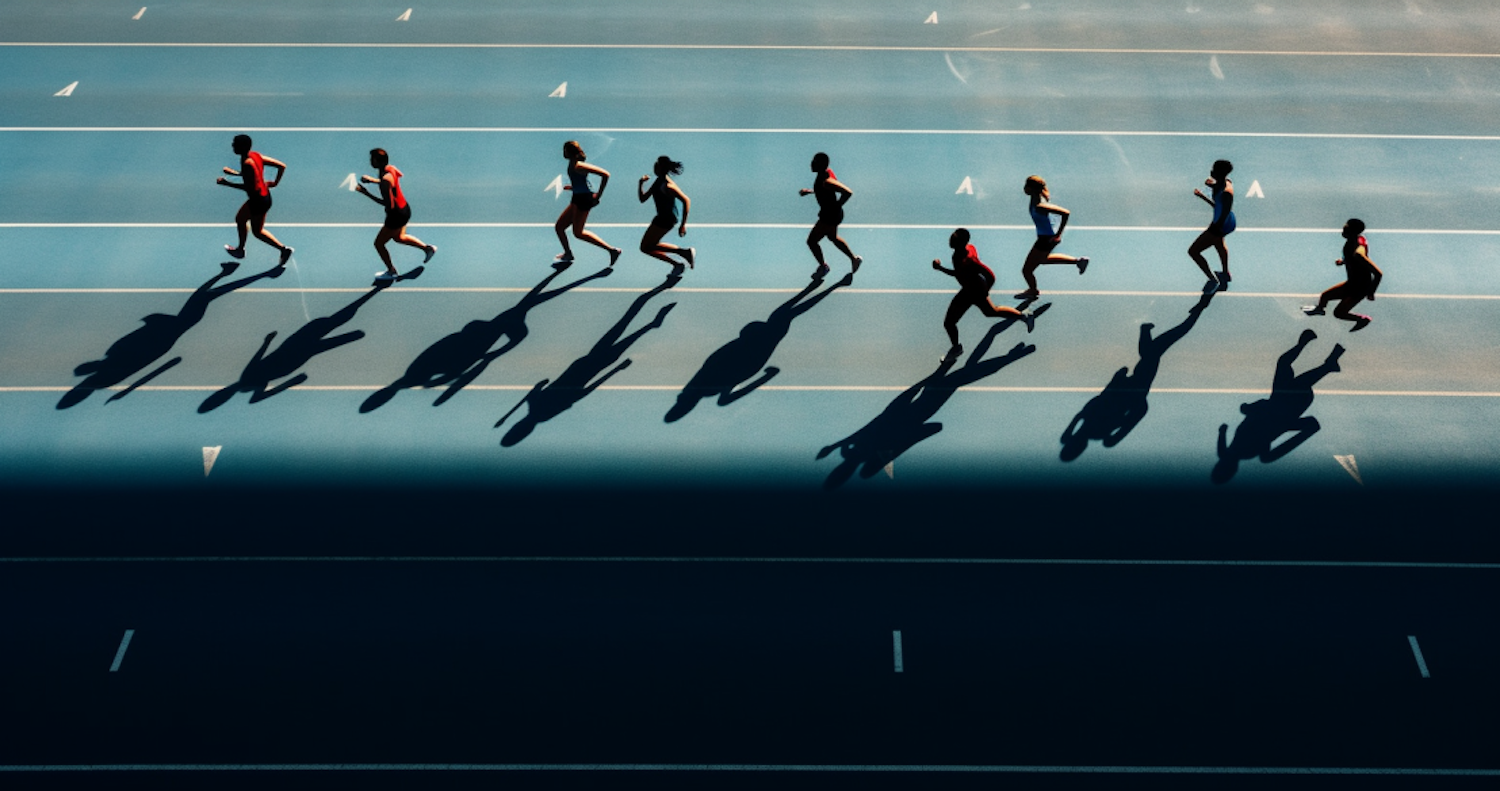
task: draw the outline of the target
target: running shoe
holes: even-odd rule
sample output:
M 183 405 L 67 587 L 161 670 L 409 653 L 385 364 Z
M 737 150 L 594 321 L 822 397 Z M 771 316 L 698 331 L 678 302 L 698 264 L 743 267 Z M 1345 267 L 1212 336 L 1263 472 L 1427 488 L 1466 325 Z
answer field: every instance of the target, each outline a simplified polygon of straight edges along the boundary
M 1373 321 L 1372 317 L 1365 315 L 1358 315 L 1357 319 L 1351 328 L 1350 332 L 1358 331 L 1366 327 Z
M 689 267 L 693 267 L 695 260 L 695 248 L 690 247 L 682 249 L 682 253 Z
M 1084 274 L 1090 262 L 1089 257 L 1079 257 L 1077 260 L 1077 266 L 1080 275 Z
M 278 266 L 285 266 L 291 259 L 293 255 L 294 249 L 288 246 L 282 248 L 279 261 Z
M 225 250 L 227 254 L 236 259 L 243 259 L 245 254 L 244 249 L 225 245 Z
M 424 264 L 430 261 L 437 251 L 436 245 L 429 245 L 424 249 L 425 251 Z
M 376 273 L 375 278 L 376 281 L 393 281 L 398 277 L 397 273 L 386 271 L 381 271 Z
M 573 255 L 569 252 L 565 252 L 554 256 L 554 261 L 560 262 L 571 263 L 574 259 Z
M 1040 291 L 1028 289 L 1028 290 L 1014 294 L 1012 298 L 1019 300 L 1030 300 L 1039 297 Z
M 623 251 L 622 248 L 611 248 L 609 255 L 610 255 L 609 266 L 613 267 Z
M 1315 305 L 1308 306 L 1302 306 L 1302 312 L 1308 316 L 1321 316 L 1326 315 L 1326 310 Z
M 1228 271 L 1222 271 L 1217 273 L 1217 277 L 1222 283 L 1227 284 L 1232 281 L 1232 277 Z
M 820 279 L 826 275 L 830 271 L 830 267 L 825 263 L 820 263 L 813 273 L 812 277 L 815 279 Z
M 947 364 L 956 360 L 964 351 L 962 344 L 954 344 L 949 350 L 940 360 L 940 363 Z
M 851 272 L 857 272 L 863 260 L 861 256 L 854 256 L 851 262 Z
M 1021 320 L 1025 323 L 1028 333 L 1030 333 L 1034 330 L 1035 314 L 1030 310 L 1021 311 Z

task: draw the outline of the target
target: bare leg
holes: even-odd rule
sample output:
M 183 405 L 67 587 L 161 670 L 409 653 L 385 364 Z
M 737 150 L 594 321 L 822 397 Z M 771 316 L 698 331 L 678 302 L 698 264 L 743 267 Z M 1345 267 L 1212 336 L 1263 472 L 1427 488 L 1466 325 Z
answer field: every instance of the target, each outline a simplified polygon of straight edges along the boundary
M 807 239 L 807 244 L 820 268 L 827 268 L 819 243 L 825 235 L 824 227 L 820 224 L 814 226 Z
M 391 238 L 397 243 L 425 250 L 427 249 L 427 245 L 417 238 L 407 234 L 405 227 L 395 231 L 395 235 Z
M 1358 314 L 1351 313 L 1352 308 L 1365 299 L 1366 295 L 1360 292 L 1345 293 L 1334 309 L 1333 316 L 1346 321 L 1357 322 L 1368 317 Z
M 555 224 L 555 230 L 564 252 L 564 256 L 569 259 L 573 257 L 567 234 L 567 229 L 572 225 L 575 209 L 570 203 L 562 212 Z
M 394 275 L 398 273 L 392 262 L 390 255 L 386 247 L 387 242 L 401 232 L 399 230 L 386 227 L 382 227 L 376 236 L 373 244 L 386 268 L 388 273 Z
M 286 246 L 281 243 L 269 232 L 264 230 L 265 215 L 250 217 L 250 224 L 251 230 L 255 237 L 279 250 L 283 250 Z
M 1198 236 L 1187 251 L 1189 255 L 1208 279 L 1218 281 L 1201 253 L 1208 248 L 1222 243 L 1222 237 L 1210 231 L 1205 231 Z
M 1023 314 L 1018 310 L 1009 306 L 996 306 L 987 298 L 982 302 L 975 303 L 983 315 L 994 318 L 1000 317 L 1021 318 Z
M 1222 273 L 1226 281 L 1230 279 L 1229 266 L 1229 254 L 1225 242 L 1224 237 L 1220 236 L 1213 245 L 1218 255 L 1221 265 Z
M 662 238 L 670 228 L 662 228 L 652 223 L 646 230 L 641 240 L 639 248 L 642 253 L 675 266 L 680 265 L 665 254 L 669 252 L 680 252 L 680 248 L 674 245 L 661 243 Z
M 590 210 L 579 210 L 575 210 L 573 225 L 573 237 L 583 240 L 608 251 L 613 252 L 614 248 L 593 232 L 586 230 L 585 226 Z
M 972 297 L 961 292 L 952 299 L 944 317 L 943 326 L 949 338 L 951 346 L 956 348 L 960 346 L 957 328 L 957 322 L 973 303 Z
M 238 240 L 238 244 L 236 250 L 243 251 L 247 240 L 247 226 L 251 219 L 251 215 L 248 201 L 240 207 L 236 214 L 235 221 Z

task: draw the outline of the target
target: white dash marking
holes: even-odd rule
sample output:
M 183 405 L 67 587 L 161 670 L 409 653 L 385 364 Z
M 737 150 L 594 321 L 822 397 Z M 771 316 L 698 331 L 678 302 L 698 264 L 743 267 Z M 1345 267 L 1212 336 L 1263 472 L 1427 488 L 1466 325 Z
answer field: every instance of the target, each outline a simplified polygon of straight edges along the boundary
M 357 184 L 356 173 L 350 173 L 339 185 L 341 189 L 346 189 L 352 192 L 356 190 Z
M 1336 461 L 1346 472 L 1352 476 L 1354 480 L 1362 486 L 1363 484 L 1362 478 L 1353 455 L 1334 455 Z
M 1416 636 L 1409 636 L 1408 639 L 1422 677 L 1425 678 L 1430 678 L 1430 674 L 1417 640 Z
M 938 16 L 936 11 L 933 11 L 929 17 L 925 20 L 924 24 L 931 24 L 935 25 L 938 24 Z
M 559 198 L 563 190 L 562 175 L 560 174 L 553 179 L 544 189 L 544 191 L 555 191 L 555 198 Z
M 1215 54 L 1210 59 L 1209 66 L 1209 70 L 1214 77 L 1219 80 L 1224 80 L 1225 76 Z
M 222 446 L 213 446 L 211 447 L 203 447 L 202 451 L 203 455 L 203 467 L 205 477 L 208 477 L 221 452 Z
M 970 177 L 966 176 L 954 194 L 966 194 L 973 195 L 974 193 L 972 182 Z
M 146 7 L 141 7 L 139 11 L 135 15 L 130 18 L 133 20 L 140 20 L 143 16 L 147 9 Z
M 888 463 L 883 467 L 884 471 L 890 479 L 894 479 L 894 465 L 893 461 Z
M 568 82 L 562 82 L 549 96 L 549 98 L 565 98 L 567 90 Z
M 134 629 L 127 629 L 124 633 L 109 671 L 110 673 L 118 672 L 134 633 Z
M 412 11 L 413 9 L 409 8 L 403 13 L 397 17 L 395 21 L 409 21 L 411 17 Z
M 899 673 L 905 672 L 904 671 L 901 631 L 895 630 L 893 634 L 894 666 L 894 672 Z
M 1261 186 L 1257 180 L 1253 180 L 1251 185 L 1246 194 L 1246 198 L 1264 198 L 1265 196 Z
M 78 81 L 74 81 L 61 90 L 55 93 L 54 96 L 61 97 L 66 97 L 71 96 L 74 90 L 79 85 Z

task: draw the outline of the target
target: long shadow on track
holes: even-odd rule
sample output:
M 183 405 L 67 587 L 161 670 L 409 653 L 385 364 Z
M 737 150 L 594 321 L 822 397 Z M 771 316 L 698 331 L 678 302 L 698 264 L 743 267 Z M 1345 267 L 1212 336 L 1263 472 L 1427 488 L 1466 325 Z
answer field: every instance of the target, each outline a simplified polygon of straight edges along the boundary
M 1304 414 L 1314 399 L 1313 386 L 1328 374 L 1340 371 L 1339 359 L 1345 348 L 1337 343 L 1322 364 L 1299 375 L 1295 374 L 1292 365 L 1304 348 L 1316 338 L 1315 332 L 1309 329 L 1302 332 L 1296 344 L 1278 358 L 1270 398 L 1240 405 L 1240 412 L 1246 416 L 1235 432 L 1232 442 L 1227 442 L 1228 424 L 1220 424 L 1217 443 L 1218 460 L 1210 476 L 1215 484 L 1226 483 L 1236 474 L 1241 460 L 1257 458 L 1263 463 L 1270 463 L 1284 457 L 1321 429 L 1316 418 Z M 1295 435 L 1277 445 L 1276 441 L 1288 433 Z

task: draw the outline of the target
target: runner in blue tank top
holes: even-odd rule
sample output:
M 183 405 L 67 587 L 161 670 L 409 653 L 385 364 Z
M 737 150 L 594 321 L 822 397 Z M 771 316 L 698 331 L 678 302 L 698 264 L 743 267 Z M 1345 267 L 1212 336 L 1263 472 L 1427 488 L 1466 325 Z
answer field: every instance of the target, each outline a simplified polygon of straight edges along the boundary
M 799 196 L 815 195 L 819 208 L 818 220 L 807 238 L 807 244 L 819 265 L 812 276 L 820 280 L 829 270 L 819 244 L 823 238 L 829 238 L 834 246 L 850 258 L 852 274 L 858 271 L 862 258 L 852 253 L 846 242 L 838 234 L 838 228 L 844 218 L 843 206 L 852 196 L 852 190 L 837 180 L 830 168 L 830 159 L 826 153 L 818 152 L 811 162 L 811 169 L 816 175 L 813 189 L 800 189 Z
M 1070 213 L 1067 209 L 1049 202 L 1050 194 L 1044 179 L 1036 175 L 1027 177 L 1023 190 L 1030 198 L 1029 212 L 1036 229 L 1037 238 L 1029 252 L 1023 265 L 1022 274 L 1027 286 L 1026 290 L 1013 296 L 1018 299 L 1031 301 L 1040 295 L 1035 274 L 1036 268 L 1043 264 L 1064 264 L 1077 266 L 1079 273 L 1083 274 L 1089 263 L 1088 257 L 1076 257 L 1052 253 L 1062 240 L 1063 231 L 1069 221 Z M 1054 231 L 1051 215 L 1060 215 L 1061 221 Z
M 641 252 L 672 265 L 672 274 L 679 275 L 683 272 L 683 264 L 673 260 L 668 254 L 675 253 L 681 256 L 689 268 L 694 265 L 695 250 L 661 242 L 662 237 L 676 225 L 679 237 L 685 236 L 691 201 L 670 176 L 682 174 L 683 166 L 666 156 L 659 156 L 653 168 L 657 180 L 648 188 L 644 185 L 652 177 L 644 175 L 638 180 L 638 198 L 643 204 L 648 198 L 654 200 L 656 216 L 645 232 L 640 243 Z M 679 222 L 676 205 L 679 200 L 683 203 L 683 211 Z
M 1227 287 L 1232 278 L 1229 271 L 1229 256 L 1224 239 L 1235 230 L 1236 223 L 1233 211 L 1234 194 L 1232 181 L 1227 178 L 1234 166 L 1227 160 L 1217 160 L 1213 165 L 1210 176 L 1204 183 L 1211 189 L 1211 197 L 1194 188 L 1194 194 L 1210 204 L 1214 210 L 1213 218 L 1210 224 L 1190 246 L 1187 252 L 1209 280 L 1203 290 L 1211 291 Z M 1222 271 L 1216 276 L 1201 253 L 1210 247 L 1215 249 L 1221 262 Z
M 573 237 L 586 241 L 608 251 L 610 256 L 609 265 L 613 266 L 622 252 L 620 248 L 613 247 L 585 227 L 590 211 L 598 205 L 610 177 L 609 172 L 586 162 L 586 154 L 577 141 L 567 141 L 563 148 L 563 156 L 568 160 L 567 173 L 569 184 L 563 187 L 572 193 L 569 205 L 561 213 L 555 225 L 555 230 L 563 248 L 563 252 L 554 258 L 561 264 L 571 263 L 574 259 L 566 231 L 571 225 Z M 589 182 L 589 174 L 598 174 L 601 180 L 598 192 L 594 192 Z

